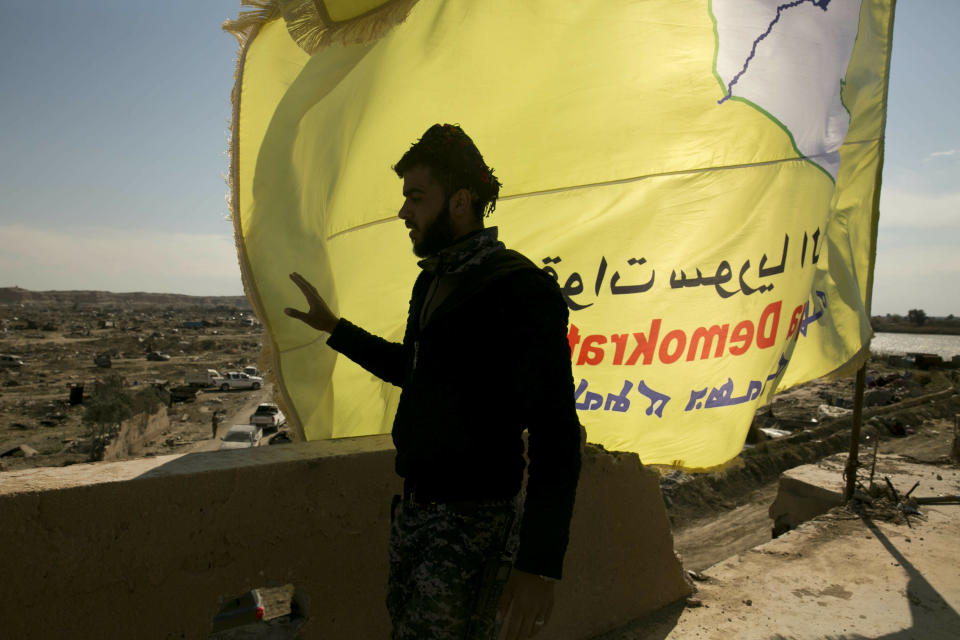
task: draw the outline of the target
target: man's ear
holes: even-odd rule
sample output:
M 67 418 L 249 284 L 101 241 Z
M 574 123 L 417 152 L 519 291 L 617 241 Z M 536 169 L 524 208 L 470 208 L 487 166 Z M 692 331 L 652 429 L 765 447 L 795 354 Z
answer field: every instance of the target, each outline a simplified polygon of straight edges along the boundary
M 461 188 L 452 195 L 449 203 L 451 215 L 455 218 L 464 222 L 469 222 L 474 216 L 472 204 L 472 198 L 469 190 L 465 188 Z

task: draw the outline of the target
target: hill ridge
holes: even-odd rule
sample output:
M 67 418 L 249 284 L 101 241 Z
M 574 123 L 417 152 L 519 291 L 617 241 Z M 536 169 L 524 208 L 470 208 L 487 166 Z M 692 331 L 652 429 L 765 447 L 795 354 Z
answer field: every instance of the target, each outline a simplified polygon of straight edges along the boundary
M 46 305 L 69 306 L 106 304 L 133 305 L 157 305 L 176 306 L 213 305 L 222 304 L 232 306 L 250 307 L 246 296 L 199 296 L 171 293 L 131 292 L 116 292 L 92 290 L 65 290 L 33 291 L 17 287 L 0 287 L 0 305 Z

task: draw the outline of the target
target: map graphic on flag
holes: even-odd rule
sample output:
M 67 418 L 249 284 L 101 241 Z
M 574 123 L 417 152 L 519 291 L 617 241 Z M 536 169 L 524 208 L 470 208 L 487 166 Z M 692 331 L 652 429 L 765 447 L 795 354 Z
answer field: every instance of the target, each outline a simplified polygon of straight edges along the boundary
M 663 0 L 639 3 L 626 0 L 543 1 L 387 0 L 314 2 L 258 0 L 255 8 L 227 26 L 242 40 L 234 102 L 231 184 L 233 217 L 245 289 L 265 327 L 265 354 L 292 422 L 310 439 L 389 433 L 400 391 L 331 351 L 323 336 L 281 313 L 302 300 L 287 275 L 301 272 L 341 316 L 389 340 L 401 340 L 410 289 L 418 271 L 398 210 L 402 184 L 389 168 L 433 122 L 457 122 L 469 133 L 504 184 L 495 213 L 486 222 L 499 228 L 500 238 L 555 277 L 570 311 L 569 340 L 579 416 L 591 442 L 639 454 L 642 461 L 698 469 L 720 466 L 739 454 L 755 411 L 781 389 L 861 363 L 866 355 L 892 19 L 892 0 Z M 477 343 L 464 348 L 496 351 L 498 345 Z
M 850 116 L 842 102 L 841 89 L 857 35 L 860 10 L 860 0 L 763 0 L 749 3 L 736 0 L 713 0 L 712 9 L 716 22 L 718 42 L 716 72 L 725 92 L 720 102 L 736 97 L 755 105 L 780 123 L 793 140 L 798 152 L 823 168 L 835 181 L 840 162 L 839 149 L 847 134 Z

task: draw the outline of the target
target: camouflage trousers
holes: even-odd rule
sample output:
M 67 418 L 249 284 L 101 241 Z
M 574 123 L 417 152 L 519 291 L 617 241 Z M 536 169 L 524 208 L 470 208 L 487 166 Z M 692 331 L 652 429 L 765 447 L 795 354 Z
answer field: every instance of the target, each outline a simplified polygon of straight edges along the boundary
M 459 509 L 444 504 L 419 504 L 401 500 L 398 495 L 394 500 L 389 548 L 390 566 L 386 604 L 393 624 L 392 640 L 493 640 L 499 630 L 495 619 L 500 597 L 510 572 L 518 541 L 519 515 L 518 501 Z

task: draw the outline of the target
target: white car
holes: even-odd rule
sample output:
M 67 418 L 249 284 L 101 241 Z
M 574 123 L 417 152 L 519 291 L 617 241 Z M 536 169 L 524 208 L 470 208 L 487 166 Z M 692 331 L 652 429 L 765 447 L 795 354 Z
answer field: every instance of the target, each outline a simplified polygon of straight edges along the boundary
M 204 370 L 188 372 L 185 377 L 184 383 L 191 386 L 202 387 L 212 386 L 222 377 L 219 372 L 213 369 L 208 369 Z
M 234 389 L 251 389 L 256 390 L 262 388 L 263 380 L 261 377 L 248 375 L 247 373 L 235 372 L 225 372 L 219 377 L 213 380 L 213 384 L 223 391 L 228 391 Z
M 0 354 L 0 367 L 20 367 L 24 366 L 24 362 L 21 358 L 17 356 L 4 354 Z
M 220 450 L 249 448 L 260 446 L 262 437 L 262 429 L 254 425 L 233 425 L 222 438 Z
M 265 432 L 277 430 L 287 422 L 286 417 L 276 404 L 272 403 L 261 403 L 256 409 L 254 413 L 250 415 L 249 423 L 253 425 L 260 426 Z

